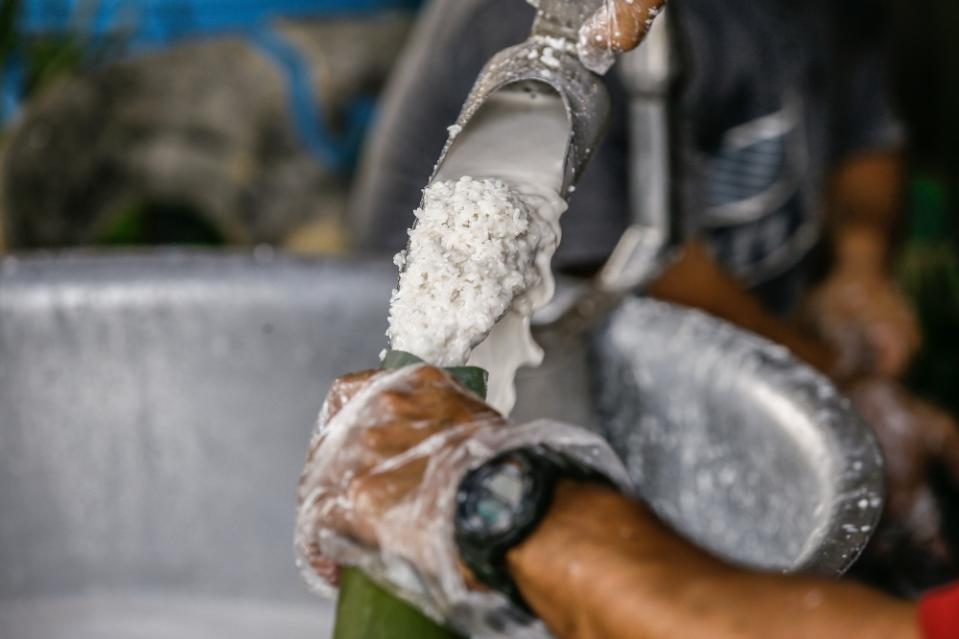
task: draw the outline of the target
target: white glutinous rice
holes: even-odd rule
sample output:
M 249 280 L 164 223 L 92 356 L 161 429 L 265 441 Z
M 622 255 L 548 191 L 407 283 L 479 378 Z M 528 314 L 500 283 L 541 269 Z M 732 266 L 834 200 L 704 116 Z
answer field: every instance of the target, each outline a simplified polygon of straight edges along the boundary
M 542 233 L 538 219 L 519 195 L 503 180 L 463 178 L 435 183 L 426 188 L 421 206 L 415 213 L 417 222 L 411 231 L 408 249 L 398 254 L 394 260 L 401 272 L 398 286 L 391 298 L 388 336 L 394 349 L 412 353 L 432 364 L 443 366 L 462 365 L 467 361 L 472 348 L 486 337 L 494 325 L 513 305 L 514 300 L 539 282 L 540 274 L 535 263 Z

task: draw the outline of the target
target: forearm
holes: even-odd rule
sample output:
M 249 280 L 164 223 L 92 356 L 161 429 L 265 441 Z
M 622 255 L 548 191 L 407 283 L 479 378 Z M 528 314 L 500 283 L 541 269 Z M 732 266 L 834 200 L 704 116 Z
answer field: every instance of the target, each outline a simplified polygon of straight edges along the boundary
M 679 259 L 670 266 L 649 288 L 649 293 L 658 299 L 700 309 L 786 347 L 796 356 L 822 371 L 831 373 L 835 366 L 835 356 L 827 345 L 803 334 L 765 310 L 758 301 L 731 276 L 723 270 L 703 245 L 694 242 L 685 247 Z
M 680 572 L 709 574 L 724 571 L 717 562 L 671 535 L 662 534 L 659 526 L 641 505 L 626 499 L 610 488 L 561 483 L 549 515 L 532 536 L 510 552 L 507 558 L 511 573 L 530 606 L 560 639 L 616 639 L 630 637 L 645 637 L 654 628 L 650 638 L 690 636 L 676 628 L 675 608 L 661 602 L 675 602 L 682 592 L 682 582 L 677 577 Z
M 915 608 L 857 586 L 804 578 L 753 574 L 727 567 L 672 534 L 642 506 L 602 487 L 562 484 L 553 507 L 538 531 L 508 555 L 510 569 L 527 601 L 560 639 L 683 638 L 694 639 L 777 639 L 817 637 L 851 639 L 914 639 L 918 637 Z
M 901 223 L 904 179 L 904 164 L 901 151 L 881 151 L 854 156 L 841 165 L 834 176 L 828 203 L 833 241 L 838 268 L 886 269 L 894 247 L 894 238 Z

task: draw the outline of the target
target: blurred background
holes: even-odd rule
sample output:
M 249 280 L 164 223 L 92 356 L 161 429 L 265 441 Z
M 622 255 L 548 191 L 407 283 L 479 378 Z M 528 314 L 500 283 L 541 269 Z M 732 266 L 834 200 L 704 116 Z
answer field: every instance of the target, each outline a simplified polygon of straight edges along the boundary
M 7 250 L 79 246 L 163 244 L 242 245 L 269 243 L 310 252 L 339 251 L 346 247 L 340 224 L 358 151 L 375 110 L 377 96 L 403 44 L 418 0 L 4 0 L 0 17 L 0 66 L 2 70 L 2 233 Z
M 377 99 L 405 42 L 421 0 L 1 0 L 0 31 L 0 251 L 24 251 L 70 247 L 115 247 L 145 245 L 253 246 L 267 244 L 298 253 L 320 254 L 350 251 L 346 219 L 354 172 L 366 133 L 377 114 Z M 949 383 L 959 375 L 959 349 L 950 332 L 959 320 L 959 269 L 956 258 L 959 169 L 959 55 L 959 6 L 951 0 L 882 0 L 862 11 L 862 29 L 885 31 L 890 69 L 890 90 L 909 135 L 910 178 L 907 239 L 899 268 L 901 281 L 919 307 L 928 339 L 911 375 L 914 387 L 957 412 L 959 400 Z

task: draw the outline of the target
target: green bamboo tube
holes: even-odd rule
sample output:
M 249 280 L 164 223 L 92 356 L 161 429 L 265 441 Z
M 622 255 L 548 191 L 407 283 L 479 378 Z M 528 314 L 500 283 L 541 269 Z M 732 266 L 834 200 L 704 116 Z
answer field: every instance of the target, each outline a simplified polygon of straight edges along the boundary
M 357 568 L 344 568 L 342 572 L 333 639 L 456 639 L 457 635 L 449 629 L 439 625 L 410 605 L 381 588 Z

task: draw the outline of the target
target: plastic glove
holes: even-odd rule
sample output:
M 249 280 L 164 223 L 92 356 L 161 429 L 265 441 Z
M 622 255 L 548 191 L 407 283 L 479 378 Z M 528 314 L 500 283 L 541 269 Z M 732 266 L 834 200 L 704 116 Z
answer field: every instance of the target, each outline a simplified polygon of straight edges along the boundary
M 460 562 L 453 536 L 455 497 L 462 476 L 501 453 L 533 445 L 545 445 L 599 471 L 626 490 L 630 484 L 625 470 L 605 441 L 580 428 L 544 421 L 513 427 L 503 417 L 441 370 L 421 364 L 396 371 L 361 373 L 336 381 L 324 406 L 300 484 L 296 544 L 305 578 L 315 589 L 328 591 L 331 562 L 359 567 L 380 584 L 436 619 L 472 636 L 491 634 L 514 637 L 543 636 L 543 626 L 514 607 L 505 597 L 480 587 Z
M 604 0 L 604 4 L 587 21 L 580 29 L 577 45 L 578 55 L 585 66 L 596 73 L 605 74 L 612 65 L 616 54 L 632 50 L 640 44 L 652 25 L 654 20 L 666 4 L 666 0 Z

